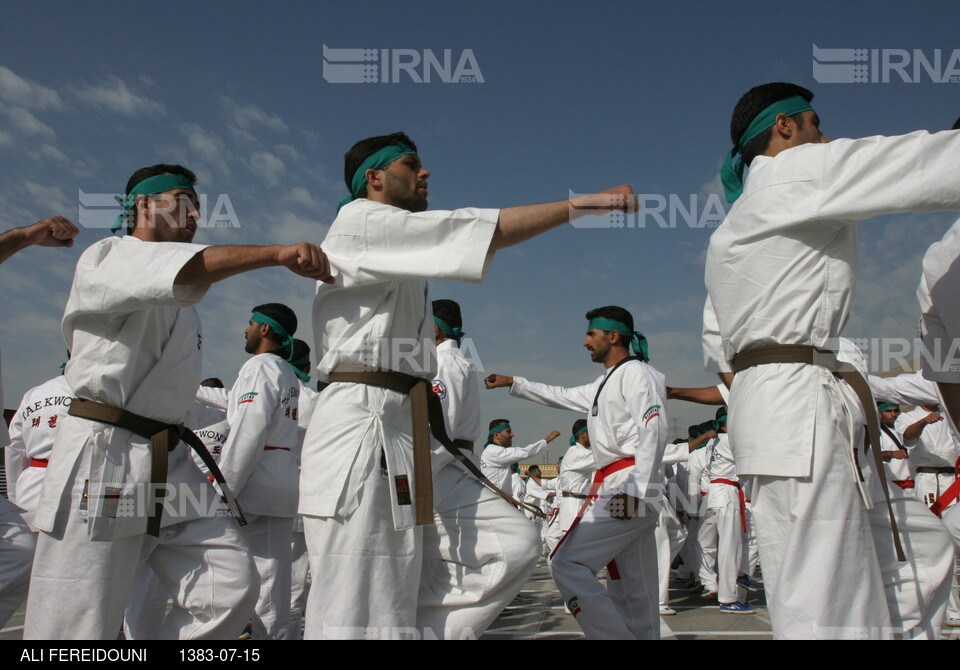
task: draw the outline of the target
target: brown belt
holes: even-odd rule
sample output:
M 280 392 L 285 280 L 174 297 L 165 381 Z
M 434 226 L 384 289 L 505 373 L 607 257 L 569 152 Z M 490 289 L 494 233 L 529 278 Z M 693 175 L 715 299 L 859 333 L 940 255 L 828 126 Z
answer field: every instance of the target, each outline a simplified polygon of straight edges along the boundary
M 200 439 L 189 429 L 181 425 L 163 423 L 107 404 L 75 397 L 68 410 L 69 415 L 125 429 L 150 441 L 151 457 L 150 483 L 154 485 L 166 484 L 168 469 L 168 454 L 182 441 L 189 445 L 199 456 L 219 484 L 224 497 L 231 512 L 241 526 L 245 525 L 246 521 L 216 462 Z M 147 533 L 155 537 L 159 535 L 162 512 L 162 501 L 155 501 L 147 520 Z
M 538 516 L 546 518 L 543 512 L 514 499 L 493 484 L 462 452 L 446 434 L 443 411 L 439 398 L 432 390 L 430 381 L 395 371 L 373 370 L 366 366 L 345 364 L 337 367 L 328 377 L 329 383 L 359 383 L 393 390 L 410 396 L 412 425 L 414 472 L 416 496 L 416 524 L 421 525 L 433 523 L 433 505 L 430 437 L 431 433 L 461 464 L 483 484 L 518 509 L 525 509 Z
M 473 452 L 474 448 L 474 442 L 470 440 L 460 439 L 454 439 L 453 443 L 459 450 Z
M 799 363 L 824 367 L 836 374 L 853 389 L 861 403 L 867 420 L 867 433 L 885 497 L 898 559 L 903 562 L 905 558 L 888 490 L 886 476 L 881 458 L 879 421 L 872 393 L 867 382 L 857 369 L 849 364 L 840 362 L 833 351 L 819 349 L 811 345 L 766 345 L 735 354 L 732 371 L 736 373 L 757 365 Z
M 931 474 L 943 474 L 950 475 L 954 474 L 954 467 L 941 467 L 925 466 L 921 466 L 916 468 L 916 473 Z
M 562 491 L 561 497 L 567 497 L 579 499 L 586 499 L 589 497 L 587 494 L 583 494 L 567 491 Z

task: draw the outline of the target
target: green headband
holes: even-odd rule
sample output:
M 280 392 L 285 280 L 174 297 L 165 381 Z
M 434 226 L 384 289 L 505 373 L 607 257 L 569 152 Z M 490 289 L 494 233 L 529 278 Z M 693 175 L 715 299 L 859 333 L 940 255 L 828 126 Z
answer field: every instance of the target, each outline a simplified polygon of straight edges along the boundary
M 130 227 L 132 212 L 138 195 L 153 195 L 177 189 L 186 189 L 196 194 L 192 181 L 188 177 L 179 174 L 161 174 L 144 180 L 139 183 L 126 196 L 114 196 L 123 209 L 114 222 L 110 232 L 116 233 L 126 221 Z
M 434 315 L 433 319 L 435 323 L 441 331 L 449 337 L 455 339 L 458 345 L 460 344 L 464 333 L 461 327 L 452 327 L 442 319 Z
M 338 210 L 350 202 L 362 196 L 368 184 L 365 174 L 368 169 L 382 169 L 402 156 L 417 153 L 414 149 L 403 143 L 385 146 L 365 159 L 354 173 L 351 184 L 351 194 L 340 201 Z
M 267 325 L 278 335 L 284 339 L 280 347 L 289 347 L 290 351 L 289 355 L 285 360 L 290 363 L 293 355 L 293 338 L 291 334 L 287 332 L 285 328 L 274 319 L 259 312 L 253 312 L 250 319 L 251 322 Z
M 899 409 L 899 405 L 892 403 L 884 402 L 878 403 L 878 411 L 884 411 L 890 409 L 895 409 L 893 408 Z
M 492 438 L 494 434 L 495 434 L 504 430 L 510 429 L 510 423 L 505 423 L 494 427 L 488 433 L 488 439 Z
M 812 110 L 810 103 L 800 96 L 795 96 L 775 102 L 766 108 L 756 116 L 744 132 L 736 146 L 726 156 L 721 172 L 721 176 L 727 201 L 731 203 L 737 200 L 743 192 L 743 182 L 744 164 L 742 155 L 738 156 L 743 150 L 747 143 L 775 124 L 777 118 L 781 113 L 790 116 L 806 111 Z
M 588 426 L 584 426 L 574 433 L 571 437 L 569 442 L 572 447 L 576 442 L 576 438 L 582 433 L 588 430 Z
M 305 384 L 309 383 L 311 376 L 302 371 L 302 368 L 310 363 L 309 353 L 308 354 L 294 361 L 290 361 L 298 378 Z
M 631 346 L 635 354 L 641 358 L 644 362 L 649 362 L 648 347 L 647 340 L 643 334 L 638 331 L 631 331 L 627 325 L 617 320 L 601 317 L 589 320 L 588 329 L 595 329 L 607 331 L 616 331 L 625 337 L 631 338 Z

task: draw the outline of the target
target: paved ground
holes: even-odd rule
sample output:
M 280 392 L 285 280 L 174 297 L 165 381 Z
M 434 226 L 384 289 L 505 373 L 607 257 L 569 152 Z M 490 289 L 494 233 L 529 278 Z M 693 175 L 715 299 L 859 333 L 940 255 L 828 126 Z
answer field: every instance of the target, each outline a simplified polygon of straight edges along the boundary
M 704 601 L 688 593 L 684 584 L 675 581 L 671 585 L 671 605 L 677 612 L 676 616 L 661 617 L 661 637 L 665 639 L 691 640 L 698 639 L 771 639 L 769 618 L 764 603 L 763 591 L 751 595 L 751 604 L 758 612 L 752 615 L 721 614 L 716 600 Z M 573 616 L 565 615 L 561 598 L 549 573 L 545 560 L 541 560 L 532 577 L 515 600 L 494 623 L 481 639 L 584 639 Z

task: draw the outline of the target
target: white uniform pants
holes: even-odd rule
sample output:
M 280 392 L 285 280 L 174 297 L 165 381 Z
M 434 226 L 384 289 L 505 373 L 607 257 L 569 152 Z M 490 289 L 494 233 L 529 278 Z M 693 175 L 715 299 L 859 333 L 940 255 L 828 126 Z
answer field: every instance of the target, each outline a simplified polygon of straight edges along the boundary
M 811 476 L 805 478 L 757 476 L 750 490 L 768 608 L 775 639 L 851 638 L 887 638 L 891 636 L 889 615 L 868 513 L 855 482 L 855 475 L 851 462 L 854 445 L 859 448 L 863 443 L 863 430 L 852 418 L 861 416 L 852 392 L 845 396 L 839 384 L 821 386 L 814 432 Z
M 658 575 L 655 530 L 659 514 L 652 506 L 645 503 L 634 517 L 626 520 L 614 519 L 604 507 L 630 471 L 626 469 L 608 476 L 601 487 L 598 498 L 589 505 L 579 523 L 566 534 L 551 558 L 550 564 L 554 579 L 564 600 L 588 639 L 660 639 L 660 624 L 658 610 Z M 598 580 L 598 573 L 612 563 L 606 587 Z
M 665 606 L 669 604 L 669 585 L 672 562 L 679 552 L 686 538 L 687 531 L 681 524 L 670 506 L 666 503 L 662 506 L 655 532 L 655 538 L 658 555 L 658 580 L 659 585 L 658 596 L 659 605 Z
M 746 591 L 737 585 L 737 579 L 741 571 L 743 558 L 743 534 L 738 492 L 735 487 L 724 484 L 712 484 L 710 494 L 707 499 L 709 506 L 699 525 L 699 538 L 702 549 L 702 561 L 700 573 L 700 579 L 706 589 L 718 591 L 718 600 L 722 605 L 744 600 Z M 709 501 L 710 497 L 722 496 L 720 500 Z
M 18 509 L 6 500 L 2 499 L 0 515 L 0 626 L 4 625 L 27 596 L 36 543 L 36 537 L 22 517 Z
M 954 545 L 944 523 L 928 510 L 921 502 L 911 495 L 891 500 L 907 562 L 898 561 L 895 553 L 888 511 L 885 503 L 876 503 L 870 512 L 870 522 L 879 557 L 887 601 L 895 636 L 907 639 L 939 639 L 953 580 L 954 560 Z M 891 494 L 896 493 L 897 485 L 890 484 Z
M 309 563 L 305 538 L 302 528 L 302 519 L 299 524 L 295 523 L 291 551 L 292 564 L 291 581 L 291 604 L 290 623 L 291 639 L 300 639 L 302 635 L 302 628 L 303 618 L 307 597 L 310 587 Z
M 161 639 L 236 639 L 253 611 L 260 583 L 236 523 L 232 519 L 209 517 L 180 523 L 161 529 L 159 538 L 140 535 L 107 542 L 90 540 L 85 523 L 77 515 L 78 504 L 73 504 L 65 529 L 54 534 L 40 533 L 27 610 L 24 639 L 61 639 L 112 640 L 117 638 L 139 565 L 146 560 L 177 604 L 165 621 L 158 635 Z
M 304 516 L 304 526 L 310 559 L 310 570 L 315 575 L 336 575 L 331 579 L 315 579 L 307 602 L 305 639 L 338 638 L 371 639 L 419 638 L 478 638 L 508 603 L 515 597 L 535 566 L 540 550 L 539 530 L 518 511 L 455 465 L 448 464 L 434 474 L 434 525 L 399 531 L 394 529 L 390 507 L 391 491 L 386 478 L 378 473 L 365 481 L 359 497 L 359 507 L 346 517 L 321 518 Z
M 290 627 L 291 579 L 292 566 L 291 547 L 293 536 L 293 517 L 256 516 L 248 515 L 246 525 L 241 527 L 241 532 L 249 547 L 260 581 L 260 591 L 252 621 L 252 639 L 259 640 L 268 639 L 281 640 L 292 639 Z
M 917 472 L 914 477 L 916 497 L 928 507 L 934 503 L 939 497 L 943 493 L 947 490 L 954 480 L 954 474 L 926 473 Z M 951 506 L 956 504 L 954 501 Z

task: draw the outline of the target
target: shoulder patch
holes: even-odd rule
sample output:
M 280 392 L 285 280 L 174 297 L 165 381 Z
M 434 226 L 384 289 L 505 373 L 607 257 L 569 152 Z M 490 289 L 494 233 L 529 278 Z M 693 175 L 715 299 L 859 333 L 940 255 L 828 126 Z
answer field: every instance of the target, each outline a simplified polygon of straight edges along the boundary
M 653 405 L 645 411 L 643 415 L 644 427 L 646 427 L 651 420 L 656 417 L 660 415 L 661 405 Z
M 439 396 L 441 400 L 445 399 L 447 395 L 447 390 L 445 385 L 443 381 L 439 379 L 432 380 L 432 388 L 433 392 Z
M 239 397 L 238 406 L 247 403 L 252 403 L 259 392 L 249 392 L 244 394 Z

